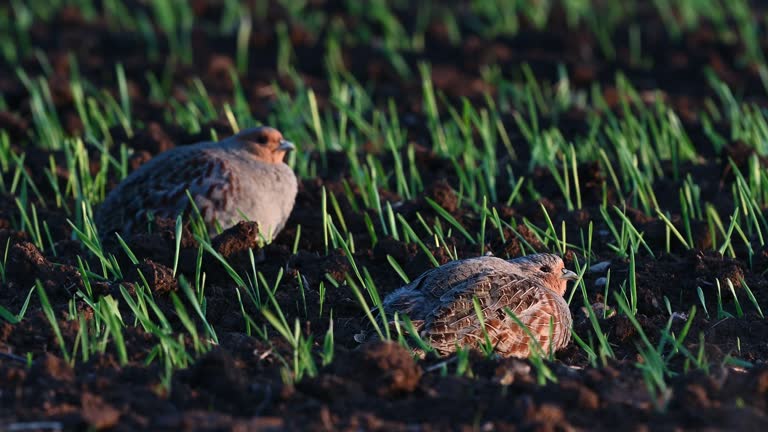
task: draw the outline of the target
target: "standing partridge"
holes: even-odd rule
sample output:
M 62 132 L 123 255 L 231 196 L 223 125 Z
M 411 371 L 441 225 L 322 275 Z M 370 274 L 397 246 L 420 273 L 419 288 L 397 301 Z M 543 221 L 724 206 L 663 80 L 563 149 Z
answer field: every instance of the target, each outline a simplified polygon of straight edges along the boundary
M 532 347 L 540 346 L 544 353 L 553 352 L 566 346 L 569 342 L 572 319 L 568 305 L 563 297 L 568 281 L 578 278 L 575 273 L 565 268 L 561 258 L 551 254 L 536 254 L 509 260 L 488 256 L 454 261 L 426 272 L 410 283 L 389 294 L 383 301 L 384 310 L 389 320 L 397 312 L 408 316 L 423 339 L 434 347 L 438 353 L 445 354 L 455 351 L 457 346 L 479 347 L 486 341 L 485 334 L 497 353 L 505 357 L 529 357 Z M 482 310 L 484 325 L 479 318 L 472 299 L 476 298 Z M 520 326 L 507 310 L 529 329 L 530 334 Z
M 204 142 L 175 148 L 160 154 L 141 166 L 129 175 L 110 192 L 98 210 L 95 218 L 97 227 L 102 236 L 112 236 L 115 231 L 124 237 L 147 230 L 149 217 L 176 218 L 178 214 L 189 215 L 192 209 L 187 193 L 191 195 L 210 233 L 215 234 L 217 225 L 225 229 L 244 219 L 257 222 L 260 234 L 269 241 L 282 229 L 292 210 L 297 192 L 297 179 L 290 167 L 282 162 L 286 153 L 295 148 L 292 143 L 284 139 L 279 131 L 270 127 L 259 127 L 246 130 L 218 142 Z

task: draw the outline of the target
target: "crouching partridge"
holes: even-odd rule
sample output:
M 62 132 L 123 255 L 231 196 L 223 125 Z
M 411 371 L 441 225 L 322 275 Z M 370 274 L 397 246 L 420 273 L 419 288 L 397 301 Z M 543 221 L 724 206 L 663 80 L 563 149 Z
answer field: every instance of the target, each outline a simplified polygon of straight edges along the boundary
M 528 357 L 535 347 L 541 347 L 544 353 L 561 349 L 569 343 L 572 320 L 568 305 L 563 297 L 568 281 L 577 279 L 577 274 L 565 268 L 561 258 L 551 254 L 536 254 L 509 260 L 488 256 L 454 261 L 426 272 L 407 285 L 389 294 L 382 303 L 388 319 L 392 319 L 395 312 L 408 315 L 422 338 L 440 353 L 445 354 L 455 351 L 457 346 L 479 347 L 486 342 L 485 333 L 497 353 L 506 357 Z M 476 298 L 482 310 L 484 325 L 479 318 L 472 299 Z M 528 331 L 520 327 L 518 321 L 527 327 Z
M 210 233 L 214 235 L 217 224 L 225 230 L 243 219 L 258 222 L 260 234 L 269 241 L 282 229 L 292 210 L 297 192 L 297 180 L 295 174 L 283 161 L 286 153 L 295 148 L 292 143 L 284 139 L 279 131 L 269 126 L 246 129 L 235 135 L 217 142 L 206 142 L 177 147 L 158 155 L 130 174 L 109 193 L 96 213 L 96 224 L 102 237 L 111 237 L 115 231 L 124 237 L 146 231 L 150 217 L 176 218 L 180 214 L 188 216 L 193 208 L 187 195 L 188 190 Z

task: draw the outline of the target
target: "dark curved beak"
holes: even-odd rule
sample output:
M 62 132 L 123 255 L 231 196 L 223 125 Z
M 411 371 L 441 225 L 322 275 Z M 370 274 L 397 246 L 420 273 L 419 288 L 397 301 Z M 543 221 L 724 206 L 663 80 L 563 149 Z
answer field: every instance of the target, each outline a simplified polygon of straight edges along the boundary
M 287 151 L 293 150 L 295 149 L 295 145 L 291 142 L 287 140 L 283 139 L 281 139 L 279 145 L 278 150 Z
M 578 279 L 579 275 L 574 272 L 566 269 L 564 269 L 562 275 L 561 274 L 561 279 L 570 280 L 574 280 Z

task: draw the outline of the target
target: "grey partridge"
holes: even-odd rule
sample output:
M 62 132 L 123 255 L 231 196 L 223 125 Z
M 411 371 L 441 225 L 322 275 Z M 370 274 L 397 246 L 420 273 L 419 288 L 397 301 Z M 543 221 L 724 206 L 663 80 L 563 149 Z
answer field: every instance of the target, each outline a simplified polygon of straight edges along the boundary
M 116 232 L 125 237 L 147 229 L 149 216 L 175 218 L 180 214 L 189 215 L 192 208 L 187 194 L 188 190 L 205 223 L 209 233 L 214 234 L 217 226 L 226 229 L 245 219 L 257 222 L 260 234 L 269 241 L 282 229 L 292 210 L 297 192 L 297 179 L 291 168 L 283 162 L 286 153 L 295 148 L 292 143 L 284 139 L 279 131 L 270 127 L 250 128 L 218 142 L 205 142 L 177 147 L 157 155 L 130 174 L 111 191 L 98 209 L 95 219 L 100 235 L 107 238 Z
M 426 272 L 410 283 L 389 294 L 382 302 L 387 318 L 391 320 L 395 312 L 408 315 L 422 338 L 441 354 L 454 352 L 457 346 L 478 347 L 486 341 L 485 334 L 497 353 L 505 357 L 527 357 L 531 355 L 531 348 L 538 345 L 545 354 L 561 349 L 569 343 L 572 320 L 568 305 L 563 297 L 568 281 L 577 279 L 576 273 L 566 269 L 561 258 L 551 254 L 536 254 L 509 260 L 488 256 L 454 261 Z M 473 298 L 477 298 L 483 314 L 484 327 L 474 307 Z M 507 308 L 530 332 L 526 332 L 506 310 Z

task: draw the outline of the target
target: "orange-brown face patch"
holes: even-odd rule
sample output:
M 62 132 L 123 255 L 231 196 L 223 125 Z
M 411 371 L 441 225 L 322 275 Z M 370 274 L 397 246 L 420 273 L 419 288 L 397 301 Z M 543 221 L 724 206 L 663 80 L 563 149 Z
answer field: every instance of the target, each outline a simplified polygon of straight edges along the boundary
M 281 144 L 284 140 L 282 133 L 276 129 L 269 127 L 261 127 L 242 132 L 235 137 L 240 143 L 246 147 L 251 154 L 253 154 L 255 159 L 267 163 L 282 163 L 286 154 L 286 150 L 281 148 Z

